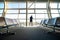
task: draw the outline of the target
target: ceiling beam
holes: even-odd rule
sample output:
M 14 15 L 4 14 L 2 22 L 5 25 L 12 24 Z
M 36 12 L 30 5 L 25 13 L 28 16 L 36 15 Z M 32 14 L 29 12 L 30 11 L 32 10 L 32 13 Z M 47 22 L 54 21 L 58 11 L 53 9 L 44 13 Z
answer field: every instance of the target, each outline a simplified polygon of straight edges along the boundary
M 11 2 L 26 2 L 26 0 L 9 0 L 5 0 L 6 1 Z M 48 2 L 48 0 L 27 0 L 28 1 L 32 1 L 35 2 L 33 1 L 42 2 Z M 60 0 L 50 0 L 50 2 L 60 2 Z M 4 2 L 5 1 L 4 0 L 1 0 L 0 1 L 0 2 Z

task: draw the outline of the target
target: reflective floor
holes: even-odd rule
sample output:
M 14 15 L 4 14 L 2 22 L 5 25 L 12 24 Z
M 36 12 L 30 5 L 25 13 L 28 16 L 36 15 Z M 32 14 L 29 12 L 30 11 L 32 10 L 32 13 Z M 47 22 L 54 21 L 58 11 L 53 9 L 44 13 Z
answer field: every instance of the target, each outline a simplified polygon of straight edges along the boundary
M 0 36 L 0 40 L 60 40 L 60 34 L 49 34 L 46 32 L 51 31 L 47 29 L 47 28 L 39 26 L 40 27 L 17 27 L 19 26 L 15 27 L 17 28 L 13 27 L 10 29 L 9 28 L 10 32 L 15 32 L 17 34 L 13 35 L 4 36 Z
M 40 24 L 36 22 L 30 23 L 30 25 L 28 21 L 27 26 L 26 25 L 26 23 L 20 23 L 20 26 L 26 27 L 38 27 Z

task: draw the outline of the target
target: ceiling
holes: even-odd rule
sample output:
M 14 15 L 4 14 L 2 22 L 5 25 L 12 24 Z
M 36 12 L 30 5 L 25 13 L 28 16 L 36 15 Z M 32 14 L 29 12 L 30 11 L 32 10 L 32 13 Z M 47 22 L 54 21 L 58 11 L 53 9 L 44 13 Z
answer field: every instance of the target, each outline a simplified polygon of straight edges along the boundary
M 5 0 L 6 1 L 11 2 L 25 2 L 26 0 Z M 28 0 L 26 1 L 32 1 L 43 2 L 47 2 L 49 0 Z M 60 2 L 60 0 L 50 0 L 52 2 Z M 0 1 L 0 2 L 4 2 L 5 1 L 4 0 L 1 0 Z

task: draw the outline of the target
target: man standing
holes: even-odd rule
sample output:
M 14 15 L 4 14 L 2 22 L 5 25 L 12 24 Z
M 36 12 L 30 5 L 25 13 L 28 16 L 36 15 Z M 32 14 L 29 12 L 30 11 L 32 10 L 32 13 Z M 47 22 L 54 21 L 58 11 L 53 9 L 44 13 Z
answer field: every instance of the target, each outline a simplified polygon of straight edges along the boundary
M 33 17 L 31 15 L 30 20 L 30 21 L 29 25 L 33 26 Z

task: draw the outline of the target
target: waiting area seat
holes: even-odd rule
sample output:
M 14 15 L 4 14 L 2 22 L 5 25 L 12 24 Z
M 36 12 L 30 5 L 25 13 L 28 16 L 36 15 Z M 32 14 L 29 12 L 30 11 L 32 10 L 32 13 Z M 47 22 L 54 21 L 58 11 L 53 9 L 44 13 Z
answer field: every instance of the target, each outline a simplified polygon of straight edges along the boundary
M 47 25 L 52 26 L 57 25 L 55 24 L 57 20 L 55 19 L 57 18 L 53 18 L 49 19 L 49 20 Z
M 41 20 L 40 24 L 42 24 L 42 25 L 47 27 L 47 26 L 49 19 L 43 19 L 45 20 Z
M 4 34 L 4 35 L 7 34 L 15 34 L 10 32 L 9 31 L 8 29 L 10 28 L 8 27 L 15 26 L 17 25 L 17 23 L 16 19 L 12 19 L 3 17 L 0 17 L 0 29 L 6 28 L 6 30 L 7 28 L 6 33 L 1 33 L 3 34 L 0 33 L 1 35 Z
M 56 18 L 45 19 L 43 22 L 44 25 L 42 26 L 46 25 L 49 26 L 53 26 L 53 32 L 55 32 L 56 28 L 56 27 L 60 27 L 60 17 L 56 17 Z
M 43 25 L 43 21 L 45 20 L 41 20 L 40 24 Z
M 44 22 L 44 24 L 47 28 L 48 20 L 50 19 L 45 19 Z

